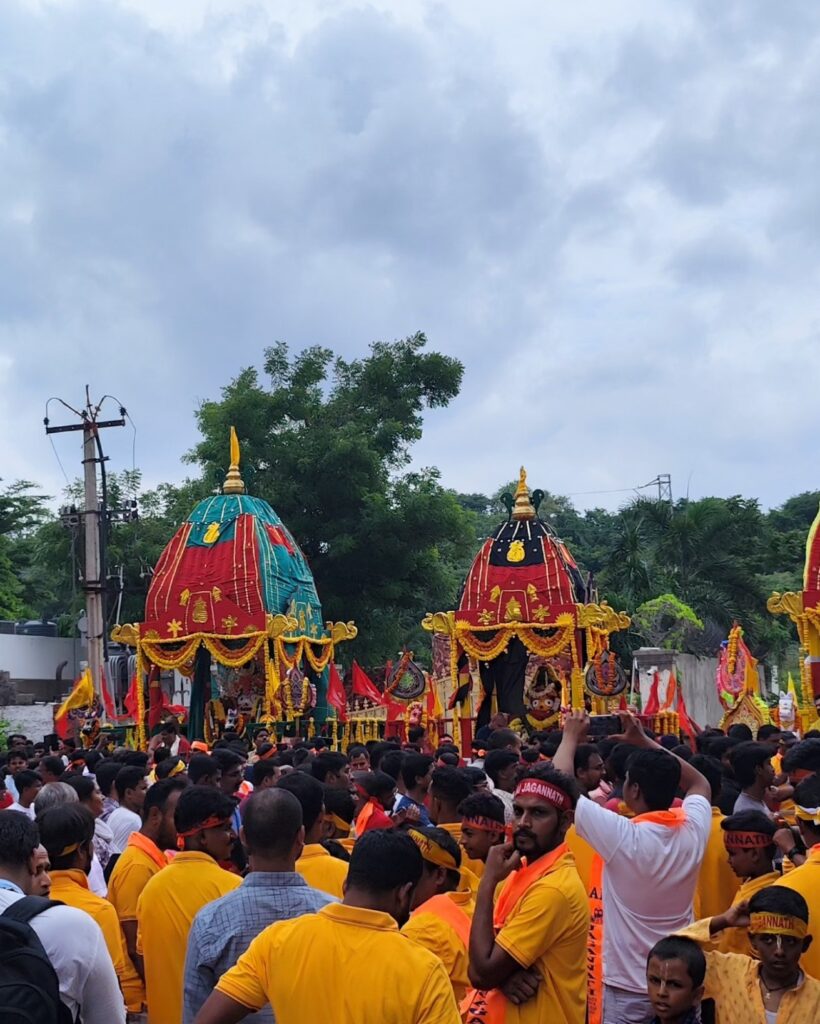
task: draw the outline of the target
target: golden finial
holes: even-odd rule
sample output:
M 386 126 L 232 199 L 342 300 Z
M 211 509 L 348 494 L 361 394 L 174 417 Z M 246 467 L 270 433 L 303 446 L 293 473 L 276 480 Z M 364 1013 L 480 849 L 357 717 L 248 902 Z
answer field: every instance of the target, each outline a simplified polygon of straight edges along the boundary
M 230 454 L 231 462 L 222 490 L 224 494 L 241 494 L 245 493 L 245 486 L 239 471 L 240 457 L 240 449 L 237 435 L 234 426 L 230 427 Z
M 512 518 L 518 521 L 534 519 L 536 516 L 536 511 L 532 503 L 529 489 L 527 485 L 527 476 L 525 468 L 522 466 L 520 470 L 520 475 L 519 480 L 514 497 L 514 505 L 512 513 Z

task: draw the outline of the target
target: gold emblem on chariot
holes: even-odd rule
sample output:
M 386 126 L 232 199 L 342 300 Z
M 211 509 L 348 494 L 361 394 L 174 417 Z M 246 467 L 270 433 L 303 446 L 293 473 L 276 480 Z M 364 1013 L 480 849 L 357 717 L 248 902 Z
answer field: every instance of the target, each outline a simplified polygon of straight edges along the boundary
M 518 563 L 523 561 L 525 557 L 525 551 L 523 542 L 519 540 L 511 541 L 507 556 L 507 561 L 511 563 Z
M 208 613 L 206 604 L 203 598 L 200 597 L 195 600 L 192 614 L 192 618 L 195 623 L 201 624 L 206 622 L 208 618 Z

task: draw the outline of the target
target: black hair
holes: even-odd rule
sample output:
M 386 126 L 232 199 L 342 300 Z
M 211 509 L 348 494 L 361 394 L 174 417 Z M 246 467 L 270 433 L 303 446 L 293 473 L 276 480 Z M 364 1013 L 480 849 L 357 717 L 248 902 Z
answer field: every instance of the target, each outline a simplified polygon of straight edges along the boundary
M 652 958 L 662 961 L 680 959 L 685 965 L 694 990 L 703 985 L 706 972 L 706 960 L 704 952 L 694 940 L 688 938 L 676 936 L 668 936 L 655 944 L 649 952 L 647 959 L 647 966 Z
M 807 923 L 809 919 L 809 911 L 807 903 L 803 896 L 796 891 L 781 885 L 775 885 L 764 888 L 752 896 L 749 902 L 749 913 L 767 913 L 785 915 L 797 918 Z
M 472 789 L 471 781 L 457 768 L 448 766 L 434 769 L 432 775 L 431 794 L 441 800 L 455 808 L 469 795 Z
M 394 748 L 384 752 L 379 760 L 371 759 L 371 767 L 372 771 L 380 771 L 392 777 L 396 783 L 401 776 L 402 768 L 405 759 L 408 755 L 399 749 Z
M 739 743 L 731 752 L 730 759 L 736 780 L 742 789 L 753 785 L 756 780 L 757 770 L 772 758 L 772 752 L 769 746 L 752 741 Z
M 67 776 L 65 780 L 77 793 L 80 802 L 90 799 L 93 794 L 97 784 L 93 777 L 86 775 L 75 775 Z
M 754 736 L 750 727 L 743 723 L 738 723 L 729 727 L 727 734 L 730 738 L 735 738 L 740 742 L 747 742 L 754 741 Z
M 147 819 L 151 809 L 158 808 L 160 812 L 164 812 L 168 799 L 172 793 L 187 789 L 190 784 L 186 779 L 172 777 L 155 782 L 146 792 L 142 812 L 143 820 Z
M 580 797 L 580 789 L 574 777 L 553 767 L 551 764 L 542 763 L 525 772 L 522 779 L 535 779 L 550 784 L 559 789 L 569 798 L 572 808 L 575 808 Z
M 464 817 L 486 817 L 503 825 L 505 821 L 505 810 L 503 802 L 496 796 L 489 792 L 473 792 L 461 802 L 458 808 L 458 813 Z
M 423 871 L 423 859 L 416 843 L 404 832 L 393 829 L 372 829 L 361 836 L 354 845 L 347 877 L 347 887 L 381 895 L 408 884 L 416 885 L 420 879 Z
M 418 778 L 426 775 L 430 769 L 433 763 L 433 758 L 429 755 L 410 753 L 405 756 L 401 766 L 401 773 L 402 779 L 406 788 L 410 789 L 414 787 Z
M 550 758 L 554 757 L 561 743 L 562 735 L 561 731 L 556 731 L 546 736 L 548 737 L 539 743 L 539 750 L 544 756 Z
M 311 773 L 319 782 L 324 783 L 329 773 L 338 775 L 348 764 L 348 758 L 343 754 L 331 751 L 323 751 L 315 757 L 311 763 Z
M 518 745 L 520 742 L 520 737 L 512 730 L 508 728 L 501 728 L 493 731 L 488 738 L 486 746 L 487 751 L 504 749 L 512 745 Z
M 153 763 L 155 767 L 172 757 L 170 748 L 166 746 L 158 746 L 153 753 Z
M 634 751 L 627 764 L 627 777 L 629 782 L 637 785 L 649 811 L 668 810 L 675 798 L 681 780 L 681 766 L 677 759 L 663 750 L 650 749 Z
M 272 759 L 270 760 L 258 760 L 252 765 L 250 774 L 252 783 L 254 787 L 258 787 L 268 778 L 273 777 L 276 773 L 280 766 Z
M 484 770 L 487 776 L 490 778 L 494 785 L 498 785 L 499 773 L 506 768 L 518 763 L 519 759 L 517 752 L 505 749 L 503 750 L 492 750 L 488 752 L 484 760 Z
M 302 807 L 303 822 L 307 833 L 309 833 L 322 813 L 324 802 L 324 791 L 322 785 L 314 777 L 303 772 L 294 772 L 280 778 L 276 784 L 276 787 L 285 789 L 292 793 L 300 803 Z
M 709 756 L 712 756 L 720 760 L 736 747 L 741 742 L 734 737 L 721 735 L 712 737 L 703 743 L 703 753 Z
M 392 792 L 396 787 L 396 782 L 393 777 L 382 771 L 376 771 L 370 773 L 364 778 L 360 784 L 368 796 L 372 798 L 378 798 Z
M 191 755 L 188 765 L 188 774 L 191 781 L 194 785 L 198 785 L 201 779 L 215 776 L 218 771 L 221 771 L 221 766 L 215 758 L 208 754 L 198 752 Z
M 122 764 L 114 760 L 104 760 L 97 765 L 95 773 L 95 777 L 104 797 L 110 797 L 112 787 L 117 774 L 122 768 Z
M 610 780 L 615 783 L 624 783 L 626 776 L 627 766 L 630 759 L 635 752 L 635 747 L 626 743 L 617 743 L 610 752 L 606 762 L 607 770 Z
M 671 748 L 670 752 L 682 760 L 691 763 L 693 756 L 693 752 L 691 748 L 688 744 L 679 744 Z
M 246 758 L 235 751 L 226 747 L 214 749 L 210 755 L 224 773 L 236 767 L 245 763 Z
M 163 780 L 171 777 L 171 773 L 181 761 L 178 757 L 169 757 L 160 762 L 155 769 L 155 776 L 157 780 Z
M 162 722 L 159 729 L 159 734 L 166 733 L 170 733 L 178 736 L 180 732 L 179 722 L 174 718 Z
M 525 747 L 520 754 L 520 759 L 523 763 L 531 765 L 537 763 L 540 759 L 540 750 L 536 747 Z
M 0 813 L 0 864 L 12 868 L 20 868 L 25 866 L 28 860 L 33 854 L 40 842 L 38 826 L 25 814 L 17 812 Z
M 697 771 L 707 779 L 711 789 L 711 806 L 717 806 L 720 798 L 723 776 L 721 762 L 716 758 L 697 753 L 692 759 L 690 763 Z
M 814 808 L 820 806 L 820 774 L 815 774 L 808 777 L 802 781 L 795 787 L 793 799 L 797 805 L 809 808 Z M 820 827 L 810 822 L 803 821 L 803 826 L 808 828 L 820 835 Z
M 487 778 L 486 772 L 481 767 L 469 765 L 461 769 L 462 773 L 470 782 L 472 788 L 475 789 L 486 784 Z
M 90 773 L 94 773 L 96 767 L 103 759 L 103 753 L 98 750 L 87 750 L 85 753 L 85 763 Z
M 145 772 L 142 767 L 128 765 L 120 769 L 115 779 L 114 785 L 120 802 L 124 799 L 127 790 L 136 788 L 140 781 L 145 778 Z
M 577 746 L 574 755 L 574 760 L 573 764 L 575 773 L 587 769 L 590 758 L 594 755 L 600 756 L 597 746 L 591 743 L 582 743 Z
M 782 760 L 782 771 L 787 772 L 802 770 L 816 772 L 820 771 L 820 739 L 809 738 L 797 743 L 787 751 Z
M 679 745 L 679 737 L 673 734 L 665 734 L 660 737 L 659 744 L 662 748 L 670 752 L 677 746 Z
M 231 817 L 235 808 L 235 803 L 232 799 L 215 787 L 207 786 L 189 785 L 182 790 L 174 812 L 174 821 L 178 833 L 194 830 L 209 818 L 214 817 L 226 819 Z
M 381 758 L 388 752 L 400 751 L 399 745 L 393 741 L 386 740 L 375 743 L 370 750 L 371 769 L 375 770 L 379 768 Z
M 774 736 L 780 736 L 781 732 L 780 728 L 772 724 L 766 724 L 759 727 L 757 734 L 757 741 L 763 741 L 769 739 Z
M 265 854 L 283 857 L 291 851 L 303 824 L 302 804 L 295 795 L 283 788 L 272 787 L 252 794 L 244 804 L 243 813 L 244 844 L 249 854 Z
M 58 777 L 64 774 L 65 766 L 61 757 L 54 755 L 50 755 L 41 759 L 40 765 L 41 769 L 46 771 L 50 774 Z
M 141 767 L 147 770 L 149 756 L 147 752 L 132 750 L 125 750 L 120 752 L 115 756 L 122 766 L 130 766 Z
M 347 751 L 347 756 L 349 760 L 364 753 L 369 757 L 370 753 L 366 746 L 358 743 L 353 743 L 348 746 Z
M 36 771 L 28 769 L 24 769 L 14 774 L 14 782 L 19 794 L 24 790 L 42 781 L 40 776 Z
M 409 727 L 407 731 L 407 739 L 409 743 L 414 744 L 418 743 L 423 738 L 427 731 L 425 727 L 421 725 L 415 725 Z
M 457 768 L 461 757 L 456 753 L 446 750 L 441 753 L 436 755 L 436 759 L 440 767 L 446 767 Z
M 770 838 L 773 847 L 776 828 L 774 821 L 761 811 L 751 809 L 734 813 L 721 821 L 721 829 L 727 832 L 754 832 L 764 834 Z
M 74 863 L 78 846 L 93 842 L 95 826 L 94 818 L 89 809 L 78 803 L 66 803 L 49 808 L 39 818 L 37 822 L 40 834 L 40 840 L 48 852 L 52 868 L 56 870 L 69 868 Z M 69 852 L 61 855 L 65 849 Z
M 351 794 L 346 790 L 335 787 L 324 787 L 324 797 L 325 809 L 328 814 L 335 814 L 349 824 L 352 823 L 355 813 L 355 802 Z
M 442 828 L 433 826 L 423 827 L 414 826 L 412 830 L 417 832 L 428 838 L 451 856 L 457 866 L 457 870 L 447 868 L 448 879 L 453 888 L 457 888 L 460 882 L 460 871 L 462 860 L 462 854 L 459 844 L 449 832 Z M 436 866 L 425 861 L 424 868 L 428 871 L 435 870 Z

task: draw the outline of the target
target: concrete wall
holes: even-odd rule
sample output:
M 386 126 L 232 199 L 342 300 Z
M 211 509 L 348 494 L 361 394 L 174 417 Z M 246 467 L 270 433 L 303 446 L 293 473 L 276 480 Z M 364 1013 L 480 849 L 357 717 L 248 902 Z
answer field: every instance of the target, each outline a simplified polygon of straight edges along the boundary
M 47 701 L 58 699 L 61 693 L 67 692 L 79 673 L 79 663 L 85 653 L 80 639 L 73 639 L 0 634 L 0 671 L 7 671 L 12 682 L 17 683 L 18 692 L 32 694 L 36 700 Z M 63 662 L 67 662 L 62 674 L 62 686 L 55 683 L 56 668 Z
M 24 733 L 27 737 L 35 742 L 42 740 L 44 736 L 54 731 L 53 722 L 54 704 L 35 704 L 26 706 L 14 705 L 0 708 L 0 717 L 4 718 L 9 724 L 9 732 L 15 732 Z

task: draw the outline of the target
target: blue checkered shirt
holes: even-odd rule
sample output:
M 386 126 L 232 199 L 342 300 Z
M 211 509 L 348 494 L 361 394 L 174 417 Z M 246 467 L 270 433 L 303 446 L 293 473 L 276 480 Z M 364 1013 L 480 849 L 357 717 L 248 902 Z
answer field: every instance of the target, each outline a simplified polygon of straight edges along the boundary
M 316 912 L 329 903 L 338 901 L 327 894 L 310 887 L 297 872 L 251 872 L 240 887 L 201 909 L 194 919 L 189 935 L 184 978 L 184 1007 L 183 1024 L 191 1024 L 223 973 L 233 966 L 258 934 L 273 923 Z M 269 1004 L 257 1012 L 248 1014 L 243 1020 L 261 1024 L 274 1024 L 274 1015 Z

